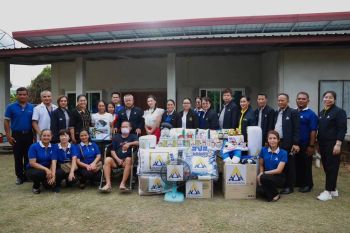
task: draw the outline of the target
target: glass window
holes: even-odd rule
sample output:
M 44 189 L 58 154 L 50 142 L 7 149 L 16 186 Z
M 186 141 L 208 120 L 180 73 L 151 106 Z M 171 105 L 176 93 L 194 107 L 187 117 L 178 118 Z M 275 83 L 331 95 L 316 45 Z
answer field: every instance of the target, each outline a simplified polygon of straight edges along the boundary
M 98 110 L 97 105 L 98 101 L 102 99 L 102 92 L 100 91 L 87 91 L 86 93 L 88 105 L 88 108 L 91 113 L 96 113 Z M 76 93 L 74 92 L 66 92 L 66 94 L 68 98 L 68 108 L 71 112 L 76 106 Z
M 222 90 L 223 92 L 224 88 L 219 88 L 209 89 L 201 88 L 199 92 L 201 97 L 208 97 L 212 100 L 213 104 L 213 109 L 218 113 L 220 113 L 221 110 L 224 103 L 223 104 L 222 95 Z M 235 103 L 239 106 L 239 101 L 241 96 L 245 94 L 245 92 L 244 88 L 231 88 L 231 89 L 233 93 L 233 99 Z
M 71 111 L 75 109 L 76 105 L 76 93 L 66 93 L 66 94 L 68 98 L 68 107 L 69 111 Z

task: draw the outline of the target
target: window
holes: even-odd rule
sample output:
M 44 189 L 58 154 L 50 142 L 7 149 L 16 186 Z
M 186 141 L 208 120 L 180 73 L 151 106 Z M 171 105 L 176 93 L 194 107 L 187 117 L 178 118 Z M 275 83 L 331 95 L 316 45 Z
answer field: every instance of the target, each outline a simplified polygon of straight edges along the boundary
M 348 80 L 339 80 L 335 81 L 329 80 L 331 81 L 325 80 L 323 80 L 319 82 L 319 111 L 321 111 L 323 107 L 323 93 L 329 90 L 335 91 L 337 95 L 336 105 L 337 103 L 337 105 L 345 110 L 347 114 L 347 117 L 350 118 L 349 113 L 350 115 L 350 81 Z
M 220 109 L 221 110 L 224 103 L 223 104 L 222 95 L 222 91 L 226 88 L 212 88 L 208 89 L 202 88 L 204 89 L 200 89 L 199 94 L 202 97 L 208 97 L 212 100 L 213 104 L 212 108 L 218 113 L 220 113 Z M 245 89 L 243 88 L 231 88 L 231 89 L 233 93 L 233 99 L 235 103 L 239 106 L 239 101 L 241 96 L 245 95 Z
M 97 110 L 97 105 L 98 101 L 102 99 L 102 91 L 97 90 L 95 91 L 86 91 L 86 93 L 88 104 L 88 110 L 93 113 L 95 113 L 99 110 Z M 76 92 L 74 91 L 66 91 L 66 94 L 68 98 L 68 108 L 71 112 L 76 106 Z

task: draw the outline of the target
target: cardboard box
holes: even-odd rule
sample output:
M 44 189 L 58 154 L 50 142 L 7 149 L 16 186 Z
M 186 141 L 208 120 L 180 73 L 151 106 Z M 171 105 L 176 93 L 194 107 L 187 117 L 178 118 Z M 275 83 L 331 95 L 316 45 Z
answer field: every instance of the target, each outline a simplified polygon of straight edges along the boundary
M 165 184 L 164 183 L 159 175 L 142 175 L 144 176 L 139 176 L 139 183 L 138 192 L 140 196 L 147 196 L 152 195 L 163 194 L 165 188 Z
M 223 183 L 223 193 L 225 199 L 256 199 L 256 178 L 257 164 L 224 164 Z
M 213 180 L 190 180 L 186 182 L 186 198 L 212 198 L 213 196 Z

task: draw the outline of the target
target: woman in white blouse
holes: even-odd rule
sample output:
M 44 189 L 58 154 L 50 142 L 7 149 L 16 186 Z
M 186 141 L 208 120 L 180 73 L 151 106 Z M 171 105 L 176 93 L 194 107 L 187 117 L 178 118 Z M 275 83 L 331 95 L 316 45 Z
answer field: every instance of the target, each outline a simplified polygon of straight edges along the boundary
M 92 125 L 96 128 L 100 130 L 103 130 L 104 134 L 106 134 L 104 140 L 109 140 L 110 138 L 111 131 L 113 124 L 114 119 L 112 114 L 107 112 L 106 113 L 107 107 L 107 106 L 105 102 L 101 100 L 98 103 L 98 112 L 94 114 L 92 114 L 91 119 Z
M 157 137 L 157 141 L 159 140 L 160 136 L 160 125 L 162 116 L 164 112 L 164 110 L 160 108 L 157 108 L 157 105 L 155 96 L 151 95 L 150 94 L 147 98 L 147 103 L 149 107 L 149 109 L 144 111 L 144 115 L 143 116 L 145 120 L 145 128 L 147 135 L 154 135 Z

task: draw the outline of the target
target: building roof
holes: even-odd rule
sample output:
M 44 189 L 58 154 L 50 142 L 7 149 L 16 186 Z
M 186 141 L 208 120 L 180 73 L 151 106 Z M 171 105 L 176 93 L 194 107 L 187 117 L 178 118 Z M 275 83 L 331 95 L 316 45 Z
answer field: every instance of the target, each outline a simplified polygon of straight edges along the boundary
M 24 56 L 50 54 L 85 53 L 131 49 L 152 49 L 194 47 L 223 46 L 252 45 L 282 45 L 313 43 L 344 43 L 350 41 L 350 12 L 337 12 L 333 13 L 301 14 L 285 15 L 255 16 L 197 19 L 171 20 L 165 21 L 113 24 L 77 27 L 12 32 L 14 39 L 26 44 L 29 48 L 21 48 L 0 50 L 0 58 L 8 58 L 14 56 Z

